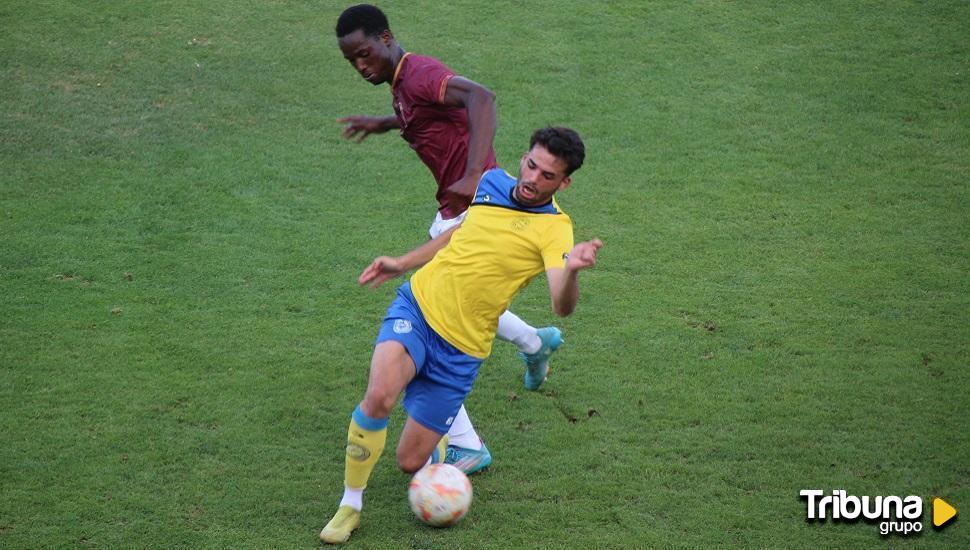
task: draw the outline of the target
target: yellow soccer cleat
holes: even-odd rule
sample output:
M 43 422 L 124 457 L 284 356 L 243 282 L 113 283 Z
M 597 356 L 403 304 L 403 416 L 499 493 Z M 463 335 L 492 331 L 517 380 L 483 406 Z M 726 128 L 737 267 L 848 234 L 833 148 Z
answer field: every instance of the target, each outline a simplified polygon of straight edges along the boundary
M 353 531 L 357 529 L 360 525 L 360 518 L 361 512 L 349 506 L 340 506 L 335 515 L 320 533 L 320 538 L 323 542 L 331 544 L 340 544 L 348 541 Z

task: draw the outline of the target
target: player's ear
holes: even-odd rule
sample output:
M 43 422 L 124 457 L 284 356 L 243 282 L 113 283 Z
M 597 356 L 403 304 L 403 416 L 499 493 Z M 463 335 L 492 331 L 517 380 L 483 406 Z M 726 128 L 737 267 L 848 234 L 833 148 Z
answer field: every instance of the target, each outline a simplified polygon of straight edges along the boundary
M 560 191 L 565 189 L 569 187 L 571 183 L 571 178 L 570 176 L 566 176 L 562 181 L 559 186 L 558 189 Z
M 393 35 L 389 29 L 385 29 L 381 34 L 381 39 L 385 46 L 390 47 L 394 39 Z

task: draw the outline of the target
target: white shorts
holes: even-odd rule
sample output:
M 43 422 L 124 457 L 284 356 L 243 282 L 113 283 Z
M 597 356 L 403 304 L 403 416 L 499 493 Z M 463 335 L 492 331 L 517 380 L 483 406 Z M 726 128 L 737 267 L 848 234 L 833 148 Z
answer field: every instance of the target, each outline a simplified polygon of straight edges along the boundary
M 429 229 L 430 238 L 433 239 L 437 237 L 449 229 L 461 223 L 467 214 L 467 210 L 466 210 L 454 218 L 448 219 L 443 219 L 440 212 L 437 213 L 435 219 Z

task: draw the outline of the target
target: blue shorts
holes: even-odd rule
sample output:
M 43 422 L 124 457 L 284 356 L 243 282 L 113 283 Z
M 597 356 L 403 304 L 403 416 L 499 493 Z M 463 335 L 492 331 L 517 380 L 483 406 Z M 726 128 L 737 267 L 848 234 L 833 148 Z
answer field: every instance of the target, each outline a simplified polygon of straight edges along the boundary
M 424 426 L 441 434 L 447 433 L 465 398 L 471 389 L 483 360 L 466 354 L 453 346 L 436 333 L 427 323 L 410 289 L 410 283 L 406 282 L 398 289 L 396 298 L 389 308 L 376 341 L 377 344 L 390 340 L 400 342 L 406 349 L 416 366 L 416 375 L 406 387 L 402 405 L 409 416 Z

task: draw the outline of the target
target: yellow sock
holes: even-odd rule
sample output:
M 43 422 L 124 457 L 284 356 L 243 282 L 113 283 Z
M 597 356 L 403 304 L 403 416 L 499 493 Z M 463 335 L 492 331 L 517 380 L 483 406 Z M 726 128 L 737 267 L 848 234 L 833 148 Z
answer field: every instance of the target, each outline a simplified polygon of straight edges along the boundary
M 439 464 L 444 463 L 447 455 L 447 449 L 449 442 L 449 435 L 445 434 L 439 441 L 430 458 L 429 459 L 429 464 Z
M 388 418 L 374 419 L 363 413 L 358 405 L 352 416 L 348 432 L 348 441 L 346 449 L 345 468 L 345 485 L 352 488 L 361 489 L 365 488 L 370 475 L 375 465 L 383 452 L 386 439 Z

